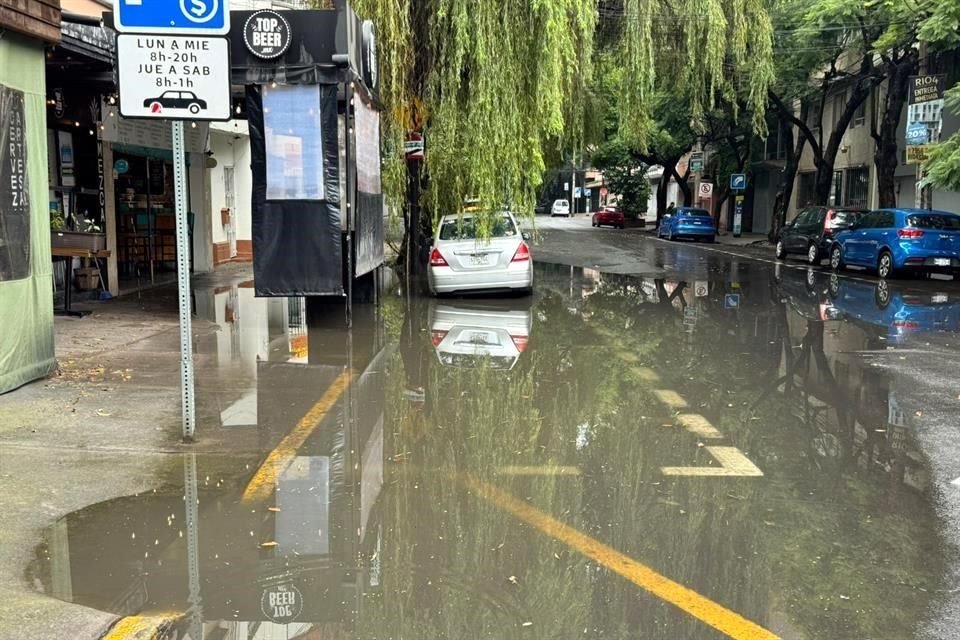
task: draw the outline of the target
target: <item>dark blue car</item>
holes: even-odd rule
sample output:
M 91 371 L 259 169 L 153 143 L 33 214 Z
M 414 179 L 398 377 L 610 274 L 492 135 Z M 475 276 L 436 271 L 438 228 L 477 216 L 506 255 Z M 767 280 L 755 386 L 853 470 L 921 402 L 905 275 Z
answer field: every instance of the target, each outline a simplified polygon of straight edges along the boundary
M 706 241 L 711 243 L 715 241 L 717 232 L 715 223 L 711 214 L 705 209 L 689 207 L 677 207 L 673 213 L 664 216 L 658 229 L 658 237 L 672 240 L 683 237 Z
M 855 266 L 874 269 L 882 279 L 908 272 L 918 274 L 937 272 L 954 274 L 960 272 L 960 216 L 947 212 L 916 209 L 884 209 L 872 211 L 860 217 L 854 226 L 837 234 L 830 250 L 830 261 L 832 269 L 839 270 L 846 266 Z

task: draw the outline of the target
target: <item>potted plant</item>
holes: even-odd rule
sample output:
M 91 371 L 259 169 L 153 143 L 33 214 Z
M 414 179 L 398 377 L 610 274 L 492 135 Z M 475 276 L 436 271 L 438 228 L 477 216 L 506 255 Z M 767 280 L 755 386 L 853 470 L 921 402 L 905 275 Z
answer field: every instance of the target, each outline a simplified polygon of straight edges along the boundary
M 53 247 L 85 250 L 94 252 L 103 250 L 106 246 L 106 238 L 100 226 L 94 221 L 85 217 L 79 225 L 82 231 L 69 231 L 65 229 L 63 218 L 58 212 L 51 211 L 51 241 Z

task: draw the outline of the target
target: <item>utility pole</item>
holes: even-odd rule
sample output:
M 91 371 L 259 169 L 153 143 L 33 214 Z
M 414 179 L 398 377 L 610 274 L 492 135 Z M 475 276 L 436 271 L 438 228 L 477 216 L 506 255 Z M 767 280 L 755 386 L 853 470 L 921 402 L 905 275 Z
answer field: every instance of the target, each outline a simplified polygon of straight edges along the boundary
M 571 176 L 570 209 L 571 217 L 575 216 L 576 212 L 576 201 L 575 197 L 576 181 L 576 153 L 574 149 L 571 158 Z

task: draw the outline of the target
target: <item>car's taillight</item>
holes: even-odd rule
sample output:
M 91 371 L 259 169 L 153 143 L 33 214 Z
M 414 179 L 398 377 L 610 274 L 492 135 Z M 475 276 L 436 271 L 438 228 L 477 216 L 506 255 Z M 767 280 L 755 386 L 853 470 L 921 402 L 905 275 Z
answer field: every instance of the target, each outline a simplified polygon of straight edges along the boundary
M 512 262 L 521 262 L 530 260 L 530 253 L 529 248 L 525 242 L 521 242 L 516 251 L 512 259 Z
M 515 346 L 520 353 L 524 352 L 527 346 L 529 341 L 529 337 L 525 335 L 512 335 L 511 338 Z
M 825 215 L 824 219 L 823 228 L 825 230 L 829 230 L 833 228 L 834 215 L 835 215 L 834 211 L 828 210 Z
M 915 329 L 919 328 L 919 323 L 912 321 L 894 321 L 893 326 L 900 329 Z
M 430 266 L 449 266 L 447 262 L 437 248 L 434 248 L 431 253 L 430 258 Z
M 448 334 L 448 331 L 440 330 L 433 330 L 431 333 L 431 340 L 434 347 L 436 347 L 440 345 Z
M 906 228 L 898 230 L 898 236 L 903 239 L 915 239 L 923 237 L 924 231 L 920 229 L 912 228 Z

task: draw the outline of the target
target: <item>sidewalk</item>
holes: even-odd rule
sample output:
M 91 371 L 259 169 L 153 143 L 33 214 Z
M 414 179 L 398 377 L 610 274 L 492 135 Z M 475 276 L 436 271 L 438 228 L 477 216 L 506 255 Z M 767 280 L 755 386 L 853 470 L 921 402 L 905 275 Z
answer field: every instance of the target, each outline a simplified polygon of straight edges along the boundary
M 739 237 L 735 237 L 731 232 L 721 232 L 717 238 L 717 243 L 732 246 L 752 246 L 767 247 L 772 251 L 774 247 L 770 244 L 766 234 L 758 233 L 744 233 Z

